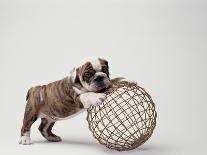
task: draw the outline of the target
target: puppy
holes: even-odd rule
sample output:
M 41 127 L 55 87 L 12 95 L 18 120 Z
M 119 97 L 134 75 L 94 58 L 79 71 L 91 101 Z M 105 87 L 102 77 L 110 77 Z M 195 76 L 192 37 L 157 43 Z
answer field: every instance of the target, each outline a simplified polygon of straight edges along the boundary
M 57 121 L 70 118 L 90 107 L 90 105 L 99 105 L 106 99 L 106 95 L 103 93 L 98 93 L 102 90 L 110 86 L 111 82 L 109 75 L 109 68 L 108 63 L 105 59 L 97 58 L 95 59 L 89 59 L 85 61 L 73 69 L 68 77 L 58 81 L 56 81 L 47 85 L 37 86 L 33 87 L 29 89 L 26 97 L 26 101 L 27 101 L 24 115 L 23 124 L 21 130 L 21 137 L 19 143 L 20 144 L 26 145 L 31 143 L 30 136 L 30 129 L 33 123 L 39 118 L 41 118 L 41 123 L 39 127 L 39 130 L 43 136 L 49 141 L 56 142 L 61 141 L 61 138 L 52 133 L 52 128 Z

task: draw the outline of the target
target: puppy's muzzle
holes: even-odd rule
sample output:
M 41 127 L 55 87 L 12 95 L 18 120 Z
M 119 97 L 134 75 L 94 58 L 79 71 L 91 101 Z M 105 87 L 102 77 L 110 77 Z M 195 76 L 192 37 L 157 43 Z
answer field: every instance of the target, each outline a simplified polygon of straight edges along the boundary
M 99 75 L 93 80 L 97 82 L 102 82 L 104 80 L 104 76 L 100 75 Z

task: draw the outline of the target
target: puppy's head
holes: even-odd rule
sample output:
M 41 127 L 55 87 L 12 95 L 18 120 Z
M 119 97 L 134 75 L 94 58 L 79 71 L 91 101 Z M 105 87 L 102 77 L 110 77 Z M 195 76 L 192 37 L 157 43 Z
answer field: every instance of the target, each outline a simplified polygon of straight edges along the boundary
M 86 60 L 85 60 L 77 67 L 72 71 L 72 78 L 73 82 L 79 84 L 85 89 L 88 91 L 96 92 L 108 87 L 109 87 L 110 84 L 109 71 L 108 61 L 104 60 L 106 59 L 98 58 L 90 58 Z

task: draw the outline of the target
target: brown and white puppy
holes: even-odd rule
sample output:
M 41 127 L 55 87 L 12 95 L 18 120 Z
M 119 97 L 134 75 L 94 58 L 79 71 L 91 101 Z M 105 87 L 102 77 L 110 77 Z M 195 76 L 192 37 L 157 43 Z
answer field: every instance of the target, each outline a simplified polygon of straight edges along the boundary
M 105 100 L 106 96 L 104 93 L 99 93 L 102 89 L 109 87 L 110 83 L 108 62 L 106 60 L 99 58 L 95 59 L 90 59 L 85 61 L 76 67 L 72 70 L 70 75 L 62 80 L 56 81 L 47 85 L 37 86 L 30 88 L 27 94 L 26 99 L 27 100 L 23 122 L 21 130 L 21 138 L 19 143 L 25 145 L 30 144 L 30 129 L 32 125 L 37 119 L 37 118 L 41 118 L 41 123 L 39 127 L 39 130 L 44 137 L 49 141 L 56 142 L 61 141 L 61 138 L 52 133 L 52 128 L 56 121 L 70 118 L 74 116 L 93 105 L 99 105 Z

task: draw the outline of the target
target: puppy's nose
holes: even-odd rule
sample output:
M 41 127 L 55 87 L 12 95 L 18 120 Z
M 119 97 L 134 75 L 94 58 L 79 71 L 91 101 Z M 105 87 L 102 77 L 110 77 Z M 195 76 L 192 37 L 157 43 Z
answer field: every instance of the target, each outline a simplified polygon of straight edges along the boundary
M 100 82 L 105 78 L 102 76 L 97 76 L 95 79 L 96 82 Z

